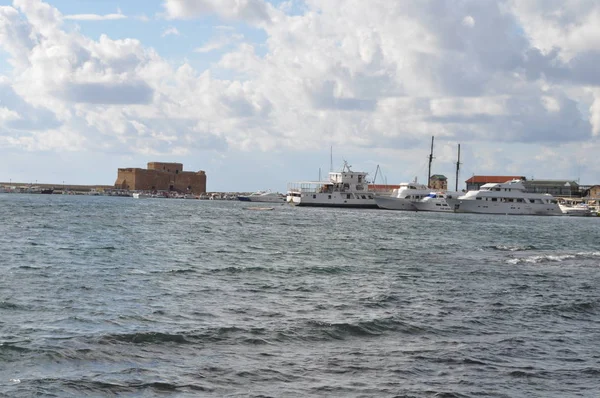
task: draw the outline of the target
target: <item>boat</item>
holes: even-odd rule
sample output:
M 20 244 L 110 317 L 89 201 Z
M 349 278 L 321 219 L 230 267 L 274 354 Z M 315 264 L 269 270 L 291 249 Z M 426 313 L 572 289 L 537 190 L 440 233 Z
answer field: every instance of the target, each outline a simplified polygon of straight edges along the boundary
M 584 203 L 578 203 L 562 202 L 564 203 L 559 203 L 559 207 L 562 212 L 564 216 L 574 216 L 585 217 L 592 216 L 596 215 L 588 205 Z
M 259 191 L 246 195 L 241 195 L 236 198 L 241 201 L 254 202 L 282 203 L 286 203 L 286 196 L 282 194 L 276 192 L 266 191 Z
M 48 188 L 44 189 L 41 189 L 40 193 L 43 194 L 51 194 L 55 191 L 54 190 L 53 188 Z
M 413 203 L 418 211 L 446 212 L 452 212 L 454 211 L 453 207 L 448 204 L 447 199 L 451 199 L 460 195 L 458 192 L 432 192 L 424 198 L 418 201 Z
M 274 210 L 274 207 L 245 207 L 244 209 L 248 210 L 263 211 L 269 211 Z
M 411 183 L 401 183 L 399 188 L 393 190 L 390 196 L 376 196 L 375 201 L 378 207 L 383 209 L 392 210 L 417 211 L 418 210 L 415 204 L 417 202 L 431 194 L 431 189 L 425 185 L 417 183 L 415 178 L 415 181 Z
M 438 211 L 442 211 L 442 208 L 449 208 L 445 202 L 445 198 L 438 197 L 438 193 L 432 192 L 432 188 L 426 185 L 417 183 L 417 178 L 415 177 L 414 181 L 410 183 L 401 183 L 398 188 L 393 190 L 390 196 L 377 196 L 375 200 L 378 206 L 383 209 L 393 210 L 416 211 L 421 210 Z M 429 161 L 427 182 L 431 181 L 431 167 L 433 159 L 434 136 L 432 137 L 430 153 L 428 157 Z M 429 199 L 422 203 L 419 208 L 418 204 L 429 197 Z M 441 206 L 443 202 L 446 206 Z M 433 193 L 434 197 L 430 197 Z
M 150 194 L 141 192 L 135 192 L 132 194 L 133 198 L 140 199 L 153 197 Z
M 288 184 L 288 187 L 286 199 L 288 203 L 298 206 L 329 207 L 356 208 L 378 208 L 377 203 L 375 201 L 375 193 L 369 190 L 367 178 L 368 172 L 353 172 L 345 160 L 341 172 L 329 172 L 329 181 L 312 181 L 296 182 Z
M 475 191 L 469 191 L 464 195 L 453 198 L 445 199 L 455 212 L 466 213 L 495 214 L 520 215 L 563 215 L 556 199 L 551 194 L 533 193 L 528 193 L 522 181 L 514 179 L 503 183 L 489 183 L 482 185 L 480 189 Z

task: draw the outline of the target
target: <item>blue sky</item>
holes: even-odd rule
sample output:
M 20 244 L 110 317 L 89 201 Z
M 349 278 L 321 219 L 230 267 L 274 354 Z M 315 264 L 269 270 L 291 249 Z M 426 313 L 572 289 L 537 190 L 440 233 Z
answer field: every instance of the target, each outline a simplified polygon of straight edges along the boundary
M 600 184 L 600 167 L 595 161 L 600 131 L 600 74 L 596 66 L 600 58 L 600 4 L 592 0 L 564 2 L 502 0 L 498 1 L 404 0 L 394 1 L 318 0 L 158 0 L 154 1 L 40 0 L 0 0 L 0 181 L 95 184 L 114 184 L 118 167 L 143 167 L 150 161 L 182 162 L 186 170 L 206 170 L 209 191 L 285 190 L 289 181 L 315 179 L 330 169 L 330 147 L 335 170 L 346 160 L 356 169 L 374 174 L 378 164 L 389 184 L 415 179 L 425 180 L 431 135 L 436 137 L 433 172 L 447 175 L 453 187 L 457 145 L 461 143 L 461 183 L 472 175 L 523 175 L 532 178 L 580 180 L 583 184 Z

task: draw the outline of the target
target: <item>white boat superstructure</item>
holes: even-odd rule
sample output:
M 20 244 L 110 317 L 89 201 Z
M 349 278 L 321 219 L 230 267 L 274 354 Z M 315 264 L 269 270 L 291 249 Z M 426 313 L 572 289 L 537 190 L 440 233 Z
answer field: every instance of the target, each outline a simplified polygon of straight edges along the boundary
M 286 196 L 282 194 L 276 192 L 266 191 L 258 191 L 248 195 L 241 195 L 236 198 L 241 201 L 257 202 L 280 203 L 286 203 Z
M 313 181 L 297 182 L 288 184 L 287 198 L 287 202 L 299 206 L 332 207 L 367 208 L 377 208 L 375 201 L 375 193 L 368 190 L 367 172 L 353 172 L 348 164 L 345 162 L 341 172 L 329 172 L 329 181 Z
M 428 196 L 431 192 L 431 188 L 427 187 L 426 185 L 420 184 L 415 181 L 410 183 L 401 183 L 398 188 L 393 190 L 390 196 L 379 196 L 375 197 L 375 201 L 378 207 L 384 209 L 393 210 L 416 211 L 418 210 L 415 204 L 417 202 Z
M 457 192 L 430 192 L 430 194 L 424 198 L 414 203 L 414 205 L 418 211 L 445 212 L 452 212 L 454 211 L 453 207 L 448 204 L 447 199 L 457 198 L 461 194 Z
M 133 194 L 132 192 L 132 197 L 136 199 L 140 199 L 149 198 L 152 196 L 150 194 L 142 192 L 134 192 Z
M 470 191 L 463 195 L 456 198 L 446 199 L 448 203 L 456 212 L 469 213 L 496 214 L 519 215 L 563 215 L 556 199 L 551 194 L 531 193 L 527 192 L 521 180 L 512 180 L 504 183 L 491 183 L 485 184 L 477 191 Z

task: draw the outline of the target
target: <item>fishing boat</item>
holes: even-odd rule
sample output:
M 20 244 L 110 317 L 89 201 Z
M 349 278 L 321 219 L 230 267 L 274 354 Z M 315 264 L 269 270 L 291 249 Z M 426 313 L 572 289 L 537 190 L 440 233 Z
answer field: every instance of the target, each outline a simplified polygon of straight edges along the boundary
M 369 183 L 367 179 L 368 172 L 356 172 L 351 170 L 351 166 L 345 161 L 341 172 L 329 172 L 329 181 L 310 181 L 296 182 L 288 184 L 287 197 L 287 202 L 294 205 L 299 206 L 330 207 L 363 208 L 378 208 L 377 203 L 375 201 L 375 193 L 369 190 Z

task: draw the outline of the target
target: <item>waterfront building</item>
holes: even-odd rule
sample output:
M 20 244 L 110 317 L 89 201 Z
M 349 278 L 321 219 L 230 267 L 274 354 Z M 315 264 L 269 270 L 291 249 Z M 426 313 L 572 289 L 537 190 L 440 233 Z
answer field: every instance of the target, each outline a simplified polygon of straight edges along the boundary
M 581 195 L 579 188 L 579 184 L 575 181 L 569 180 L 537 180 L 531 179 L 523 182 L 527 192 L 534 193 L 550 194 L 556 197 L 580 197 Z
M 120 189 L 146 191 L 174 191 L 198 194 L 206 193 L 206 174 L 203 170 L 196 172 L 183 171 L 183 165 L 179 163 L 148 162 L 147 169 L 137 168 L 119 168 L 115 188 Z
M 434 190 L 438 190 L 445 191 L 447 190 L 447 179 L 448 178 L 443 175 L 439 174 L 435 174 L 430 177 L 429 183 L 429 187 Z

